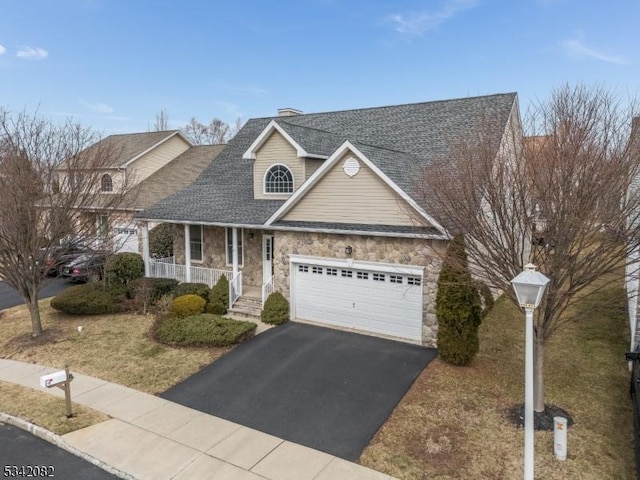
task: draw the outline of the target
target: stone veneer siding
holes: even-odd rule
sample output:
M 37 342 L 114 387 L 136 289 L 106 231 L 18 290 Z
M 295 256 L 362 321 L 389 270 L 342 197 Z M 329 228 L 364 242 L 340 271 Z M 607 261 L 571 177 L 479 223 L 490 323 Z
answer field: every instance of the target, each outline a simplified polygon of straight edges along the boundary
M 435 310 L 435 301 L 437 289 L 437 280 L 443 256 L 448 242 L 433 240 L 328 234 L 319 233 L 276 231 L 275 235 L 274 248 L 274 260 L 275 290 L 279 291 L 290 300 L 290 265 L 289 254 L 343 259 L 347 258 L 344 247 L 351 245 L 353 249 L 351 258 L 356 261 L 366 261 L 412 265 L 424 267 L 423 288 L 423 334 L 422 343 L 427 346 L 436 347 L 438 329 Z
M 238 269 L 243 272 L 243 285 L 262 287 L 262 234 L 269 233 L 262 230 L 244 229 L 243 238 L 244 262 Z M 226 264 L 226 242 L 225 227 L 203 226 L 203 262 L 191 262 L 192 266 L 224 270 L 231 270 L 231 266 Z M 184 240 L 184 225 L 175 225 L 174 236 L 174 255 L 177 263 L 184 264 L 185 259 Z M 240 228 L 237 235 L 240 235 Z

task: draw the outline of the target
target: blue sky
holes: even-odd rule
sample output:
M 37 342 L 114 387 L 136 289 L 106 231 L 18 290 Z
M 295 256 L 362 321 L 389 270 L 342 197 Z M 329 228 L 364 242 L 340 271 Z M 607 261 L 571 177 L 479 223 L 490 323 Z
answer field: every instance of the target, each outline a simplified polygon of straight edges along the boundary
M 67 0 L 2 0 L 0 7 L 0 105 L 13 111 L 39 108 L 40 113 L 54 119 L 72 118 L 105 134 L 148 130 L 160 108 L 166 109 L 172 129 L 184 125 L 192 116 L 206 123 L 215 116 L 227 121 L 275 115 L 277 108 L 292 107 L 308 113 L 518 91 L 523 111 L 531 100 L 546 98 L 554 87 L 578 81 L 610 87 L 622 96 L 638 94 L 640 75 L 640 3 L 636 0 L 435 0 L 420 1 L 338 0 L 219 1 Z

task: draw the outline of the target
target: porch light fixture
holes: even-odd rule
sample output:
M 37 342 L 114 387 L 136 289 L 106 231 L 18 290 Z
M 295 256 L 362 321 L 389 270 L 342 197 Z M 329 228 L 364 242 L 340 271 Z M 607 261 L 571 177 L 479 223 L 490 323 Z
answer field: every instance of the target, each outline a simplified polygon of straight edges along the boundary
M 347 256 L 351 256 L 353 252 L 353 250 L 352 246 L 346 246 L 345 249 L 345 253 Z
M 525 426 L 524 459 L 524 480 L 534 480 L 534 425 L 533 402 L 534 397 L 533 386 L 534 381 L 533 376 L 533 312 L 539 305 L 547 285 L 550 279 L 538 271 L 534 264 L 526 264 L 522 272 L 511 280 L 519 305 L 525 309 L 525 414 L 524 422 Z

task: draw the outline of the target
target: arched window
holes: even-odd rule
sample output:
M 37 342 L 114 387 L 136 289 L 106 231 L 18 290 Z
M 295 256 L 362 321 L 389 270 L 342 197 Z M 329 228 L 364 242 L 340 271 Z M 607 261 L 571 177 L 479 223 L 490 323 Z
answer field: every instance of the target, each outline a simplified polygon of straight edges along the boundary
M 290 170 L 285 165 L 275 165 L 268 170 L 265 176 L 265 193 L 271 193 L 286 194 L 293 193 L 294 184 L 293 180 L 293 176 Z
M 111 176 L 107 174 L 104 174 L 101 179 L 101 191 L 104 192 L 112 192 L 113 190 L 113 184 Z

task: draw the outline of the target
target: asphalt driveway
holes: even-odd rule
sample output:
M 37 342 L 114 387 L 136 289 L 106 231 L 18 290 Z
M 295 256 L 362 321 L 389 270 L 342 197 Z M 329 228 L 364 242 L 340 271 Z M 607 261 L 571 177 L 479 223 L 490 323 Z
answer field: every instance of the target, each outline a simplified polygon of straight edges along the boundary
M 56 295 L 71 285 L 66 279 L 58 278 L 48 278 L 43 281 L 39 294 L 39 299 L 51 297 Z M 23 304 L 23 301 L 17 292 L 5 282 L 0 281 L 0 310 L 6 309 Z
M 230 353 L 159 396 L 184 405 L 352 461 L 356 460 L 424 368 L 437 354 L 437 350 L 384 339 L 297 323 L 289 323 L 267 331 L 234 349 Z

